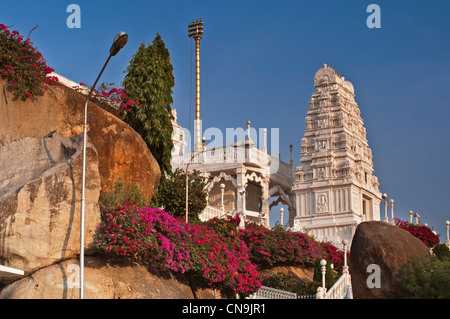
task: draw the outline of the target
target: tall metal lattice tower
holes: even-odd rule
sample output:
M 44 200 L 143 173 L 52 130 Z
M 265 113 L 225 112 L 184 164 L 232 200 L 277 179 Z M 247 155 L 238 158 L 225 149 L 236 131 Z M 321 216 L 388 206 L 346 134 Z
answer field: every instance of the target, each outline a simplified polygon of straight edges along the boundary
M 196 63 L 196 79 L 195 118 L 195 126 L 194 128 L 195 132 L 194 151 L 202 151 L 201 131 L 200 108 L 200 40 L 202 39 L 203 31 L 203 22 L 201 18 L 194 21 L 188 26 L 188 34 L 189 38 L 193 38 L 195 41 Z

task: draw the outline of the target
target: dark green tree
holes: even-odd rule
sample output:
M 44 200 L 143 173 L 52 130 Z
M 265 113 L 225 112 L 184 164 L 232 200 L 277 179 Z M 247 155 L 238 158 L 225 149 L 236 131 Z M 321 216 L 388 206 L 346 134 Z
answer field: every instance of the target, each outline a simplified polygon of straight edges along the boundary
M 123 86 L 131 100 L 137 101 L 141 104 L 126 116 L 125 121 L 136 131 L 141 135 L 160 166 L 161 172 L 161 177 L 160 186 L 164 186 L 166 178 L 172 174 L 171 163 L 171 151 L 173 147 L 172 136 L 173 129 L 171 121 L 173 118 L 171 106 L 173 102 L 172 93 L 172 89 L 175 85 L 170 55 L 159 33 L 158 33 L 150 46 L 143 42 L 132 58 L 129 65 L 125 71 L 126 75 L 123 82 Z
M 165 187 L 160 189 L 159 198 L 159 204 L 164 207 L 165 211 L 176 217 L 184 218 L 186 213 L 185 207 L 186 203 L 186 178 L 185 171 L 177 168 L 173 173 L 173 175 L 167 179 Z M 189 174 L 188 179 L 189 186 L 188 187 L 188 203 L 189 215 L 188 217 L 189 221 L 198 221 L 198 215 L 203 211 L 207 204 L 207 193 L 205 189 L 206 184 L 206 180 L 200 175 L 198 171 L 194 171 Z
M 442 260 L 437 257 L 427 258 L 423 258 L 421 259 L 416 257 L 411 259 L 408 263 L 403 266 L 400 271 L 400 279 L 394 293 L 395 298 L 416 299 L 450 299 L 450 291 L 448 288 L 450 285 L 450 260 L 446 259 Z

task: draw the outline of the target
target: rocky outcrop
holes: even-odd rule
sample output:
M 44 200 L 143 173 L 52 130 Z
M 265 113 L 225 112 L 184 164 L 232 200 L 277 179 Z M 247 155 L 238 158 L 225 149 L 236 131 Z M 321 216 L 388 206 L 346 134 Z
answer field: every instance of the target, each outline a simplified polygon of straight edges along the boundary
M 110 189 L 119 176 L 125 180 L 137 184 L 147 197 L 151 198 L 155 194 L 161 173 L 158 164 L 146 145 L 141 136 L 125 123 L 116 117 L 89 101 L 88 108 L 88 135 L 98 152 L 102 191 Z M 64 137 L 81 135 L 83 131 L 85 96 L 78 92 L 62 85 L 51 85 L 45 95 L 32 101 L 13 100 L 12 95 L 4 90 L 0 102 L 0 147 L 27 137 L 42 138 L 52 132 L 59 131 Z M 6 88 L 6 82 L 0 79 L 0 88 Z
M 80 252 L 80 227 L 82 164 L 82 136 L 68 137 L 59 137 L 55 136 L 41 139 L 27 138 L 11 143 L 0 150 L 0 183 L 1 187 L 0 202 L 0 264 L 23 270 L 26 276 L 41 268 L 69 258 L 73 258 Z M 98 202 L 101 186 L 98 164 L 98 157 L 95 147 L 88 141 L 87 146 L 85 222 L 85 247 L 88 252 L 101 219 Z M 6 282 L 0 278 L 0 284 L 6 284 L 13 278 L 9 278 Z
M 151 272 L 144 266 L 129 262 L 111 263 L 99 257 L 89 256 L 85 258 L 84 279 L 84 297 L 88 299 L 194 299 L 194 294 L 188 282 L 170 272 Z M 80 291 L 79 287 L 79 260 L 71 259 L 42 269 L 25 278 L 14 282 L 0 291 L 0 299 L 78 299 Z
M 414 257 L 421 258 L 429 258 L 430 256 L 427 246 L 408 232 L 396 226 L 391 225 L 384 222 L 374 221 L 359 223 L 352 241 L 349 263 L 349 268 L 351 276 L 353 295 L 354 299 L 389 299 L 395 297 L 394 293 L 399 280 L 399 272 L 402 267 Z

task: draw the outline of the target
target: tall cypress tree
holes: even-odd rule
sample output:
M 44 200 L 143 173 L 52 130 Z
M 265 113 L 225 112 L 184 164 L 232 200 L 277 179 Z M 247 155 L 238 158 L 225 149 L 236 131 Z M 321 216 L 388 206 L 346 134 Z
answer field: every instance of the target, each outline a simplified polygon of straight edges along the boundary
M 174 84 L 173 68 L 171 61 L 169 52 L 158 32 L 151 45 L 147 45 L 144 41 L 132 58 L 126 72 L 123 84 L 125 90 L 132 100 L 139 101 L 140 105 L 127 115 L 126 122 L 136 131 L 142 136 L 159 165 L 162 173 L 160 185 L 163 185 L 166 177 L 172 174 L 171 163 L 171 151 L 173 147 L 172 136 L 173 127 L 171 121 L 173 118 L 171 104 L 174 102 L 172 97 Z

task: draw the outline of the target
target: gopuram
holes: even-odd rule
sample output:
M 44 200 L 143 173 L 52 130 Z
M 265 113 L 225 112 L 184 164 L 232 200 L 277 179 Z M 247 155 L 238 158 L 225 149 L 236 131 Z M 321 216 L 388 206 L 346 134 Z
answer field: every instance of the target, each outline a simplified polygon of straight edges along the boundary
M 355 97 L 353 85 L 329 66 L 325 65 L 316 72 L 314 79 L 315 91 L 311 97 L 305 120 L 306 126 L 304 136 L 301 140 L 301 166 L 295 168 L 295 179 L 292 191 L 295 195 L 296 215 L 293 219 L 293 230 L 307 232 L 320 241 L 329 241 L 339 246 L 343 239 L 351 240 L 358 224 L 363 221 L 380 220 L 380 202 L 382 198 L 377 177 L 374 174 L 372 155 L 366 136 L 366 132 Z

